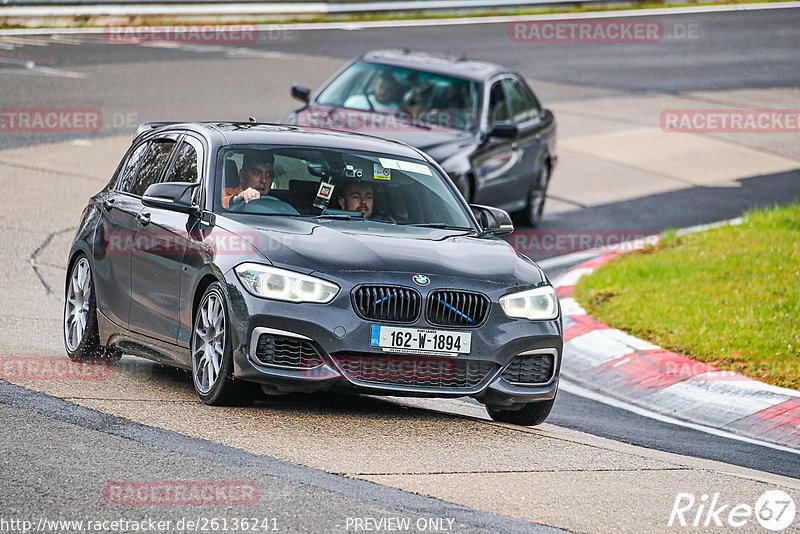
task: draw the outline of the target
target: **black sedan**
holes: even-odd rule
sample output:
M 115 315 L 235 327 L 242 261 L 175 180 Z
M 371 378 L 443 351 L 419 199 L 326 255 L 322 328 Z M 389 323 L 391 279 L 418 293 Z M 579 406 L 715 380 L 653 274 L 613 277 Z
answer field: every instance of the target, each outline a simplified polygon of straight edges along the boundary
M 498 237 L 514 230 L 506 211 L 466 203 L 435 162 L 419 150 L 397 142 L 357 134 L 298 127 L 249 123 L 144 124 L 107 186 L 88 202 L 70 252 L 65 290 L 64 331 L 66 349 L 70 358 L 117 358 L 124 352 L 191 370 L 194 386 L 203 402 L 214 405 L 244 404 L 264 394 L 339 390 L 381 395 L 456 397 L 469 395 L 486 404 L 492 418 L 531 426 L 545 420 L 556 397 L 563 339 L 560 302 L 542 270 Z
M 337 73 L 312 97 L 310 88 L 296 83 L 292 88 L 292 95 L 305 103 L 304 107 L 285 117 L 284 123 L 367 132 L 405 142 L 428 153 L 442 166 L 468 201 L 502 208 L 510 212 L 519 212 L 524 225 L 536 226 L 540 221 L 550 177 L 555 163 L 556 126 L 552 113 L 542 107 L 531 89 L 521 76 L 495 64 L 449 56 L 403 50 L 378 50 L 356 58 Z

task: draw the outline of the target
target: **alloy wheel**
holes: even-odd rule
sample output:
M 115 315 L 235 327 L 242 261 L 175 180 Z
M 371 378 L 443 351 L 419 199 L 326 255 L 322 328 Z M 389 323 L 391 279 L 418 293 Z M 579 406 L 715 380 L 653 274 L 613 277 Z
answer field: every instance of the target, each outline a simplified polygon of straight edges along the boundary
M 221 296 L 215 292 L 209 292 L 198 310 L 192 338 L 192 363 L 194 367 L 195 385 L 200 393 L 209 393 L 214 386 L 222 372 L 222 365 L 226 339 L 226 326 L 225 307 Z
M 73 267 L 67 290 L 64 318 L 64 330 L 67 347 L 70 352 L 77 351 L 85 335 L 89 316 L 91 296 L 91 270 L 87 259 L 82 256 Z

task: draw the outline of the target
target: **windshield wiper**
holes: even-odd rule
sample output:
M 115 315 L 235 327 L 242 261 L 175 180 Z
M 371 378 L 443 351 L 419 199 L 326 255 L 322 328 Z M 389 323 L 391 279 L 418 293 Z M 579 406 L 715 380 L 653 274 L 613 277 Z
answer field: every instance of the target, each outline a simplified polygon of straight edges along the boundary
M 367 220 L 360 216 L 356 216 L 345 214 L 321 214 L 316 216 L 312 216 L 309 218 L 318 219 L 324 219 L 345 220 Z
M 474 228 L 449 225 L 445 223 L 437 222 L 431 223 L 423 223 L 407 224 L 406 226 L 429 228 L 445 229 L 452 230 L 469 231 L 474 232 Z

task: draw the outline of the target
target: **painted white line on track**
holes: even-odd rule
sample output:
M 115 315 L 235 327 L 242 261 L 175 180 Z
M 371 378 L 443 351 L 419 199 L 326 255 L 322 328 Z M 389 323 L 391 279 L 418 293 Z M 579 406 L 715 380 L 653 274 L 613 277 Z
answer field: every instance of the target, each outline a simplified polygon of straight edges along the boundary
M 576 20 L 693 14 L 780 9 L 800 8 L 800 2 L 779 2 L 775 3 L 743 4 L 712 6 L 702 6 L 650 9 L 622 10 L 580 13 L 564 13 L 533 15 L 519 15 L 438 19 L 392 20 L 348 22 L 291 23 L 252 25 L 256 30 L 354 30 L 375 28 L 406 27 L 446 26 L 507 23 L 516 21 L 543 20 Z M 0 30 L 0 35 L 102 34 L 108 29 L 101 27 L 91 28 L 56 28 L 14 29 Z M 12 8 L 0 7 L 0 17 L 10 17 L 13 13 Z M 248 6 L 252 9 L 256 4 L 235 4 L 230 7 Z M 55 13 L 49 12 L 40 16 L 53 16 Z M 107 6 L 83 6 L 87 7 L 102 8 Z M 234 13 L 241 11 L 230 11 Z
M 562 375 L 559 381 L 559 388 L 569 393 L 636 414 L 644 417 L 662 422 L 695 430 L 720 437 L 739 441 L 751 444 L 800 455 L 800 450 L 756 439 L 738 435 L 727 431 L 699 424 L 688 422 L 637 406 L 599 393 L 586 388 L 568 380 Z

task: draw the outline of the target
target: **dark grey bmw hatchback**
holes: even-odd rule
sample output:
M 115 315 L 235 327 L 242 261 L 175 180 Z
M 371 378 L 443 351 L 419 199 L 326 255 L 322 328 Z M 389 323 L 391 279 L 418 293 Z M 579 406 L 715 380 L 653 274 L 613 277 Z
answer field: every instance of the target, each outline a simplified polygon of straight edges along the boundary
M 191 370 L 194 386 L 203 403 L 214 405 L 244 404 L 260 395 L 329 390 L 393 396 L 473 397 L 485 404 L 493 419 L 525 425 L 537 425 L 547 418 L 556 396 L 563 342 L 561 311 L 556 293 L 540 267 L 498 237 L 514 230 L 504 210 L 467 204 L 451 180 L 429 156 L 408 145 L 364 135 L 309 128 L 251 123 L 144 123 L 108 185 L 89 201 L 71 249 L 65 286 L 64 335 L 69 357 L 117 359 L 124 352 Z

